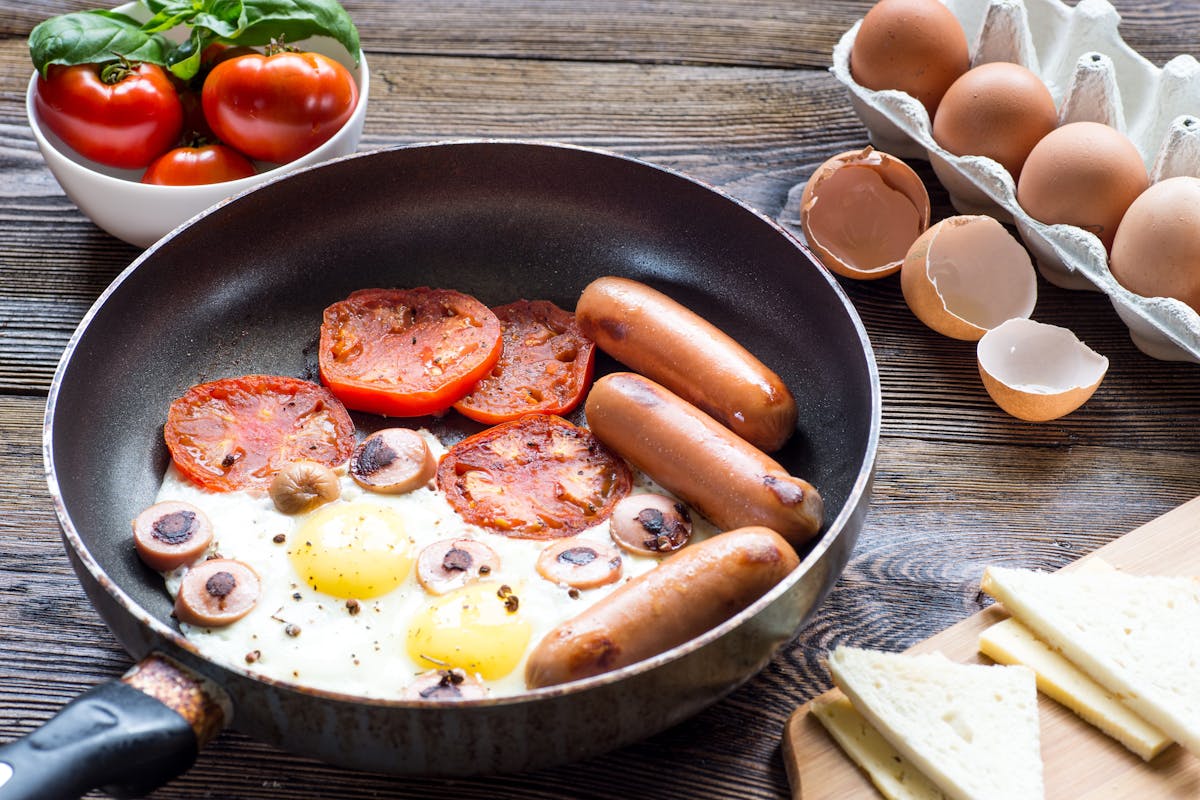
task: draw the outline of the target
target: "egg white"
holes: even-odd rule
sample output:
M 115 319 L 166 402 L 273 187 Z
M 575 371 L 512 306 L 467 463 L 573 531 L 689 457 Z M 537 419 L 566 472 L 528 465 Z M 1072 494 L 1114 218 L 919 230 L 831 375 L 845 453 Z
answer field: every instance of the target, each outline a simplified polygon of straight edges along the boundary
M 363 489 L 350 478 L 343 464 L 338 470 L 342 496 L 333 503 L 390 508 L 403 518 L 414 566 L 396 589 L 374 599 L 358 600 L 359 612 L 352 615 L 344 599 L 312 589 L 296 570 L 288 553 L 308 514 L 289 516 L 278 512 L 270 498 L 246 492 L 213 492 L 191 484 L 171 465 L 166 472 L 156 501 L 181 500 L 201 508 L 211 521 L 215 536 L 209 552 L 249 564 L 261 577 L 263 591 L 253 611 L 229 626 L 210 628 L 181 624 L 181 631 L 214 661 L 237 665 L 272 678 L 312 688 L 371 698 L 396 699 L 413 679 L 430 668 L 411 659 L 406 647 L 411 619 L 435 597 L 424 590 L 416 579 L 415 561 L 422 548 L 441 539 L 462 537 L 483 541 L 498 554 L 501 566 L 485 579 L 498 586 L 506 584 L 519 596 L 518 616 L 531 626 L 532 634 L 518 664 L 508 675 L 487 682 L 489 694 L 500 697 L 525 691 L 524 666 L 527 655 L 547 632 L 607 595 L 623 583 L 653 568 L 662 558 L 622 551 L 622 578 L 610 585 L 574 593 L 541 577 L 534 566 L 541 551 L 555 541 L 510 538 L 463 521 L 433 483 L 403 495 L 378 494 Z M 582 539 L 613 545 L 607 521 L 578 534 Z M 692 510 L 695 542 L 717 533 L 715 528 Z M 635 469 L 633 492 L 666 492 Z M 174 599 L 186 567 L 164 574 L 167 591 Z M 437 458 L 447 449 L 427 430 L 420 431 Z

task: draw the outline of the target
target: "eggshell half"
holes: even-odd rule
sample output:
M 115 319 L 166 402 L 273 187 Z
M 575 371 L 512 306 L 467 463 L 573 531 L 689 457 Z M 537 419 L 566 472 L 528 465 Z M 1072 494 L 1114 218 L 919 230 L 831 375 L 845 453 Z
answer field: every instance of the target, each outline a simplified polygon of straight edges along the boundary
M 1105 376 L 1110 361 L 1081 342 L 1069 329 L 1018 318 L 1006 321 L 983 336 L 977 345 L 977 358 L 980 374 L 987 392 L 1001 409 L 1022 420 L 1040 422 L 1059 418 L 1077 409 L 1092 396 Z
M 800 199 L 800 221 L 806 240 L 825 266 L 835 273 L 854 279 L 877 279 L 899 271 L 907 250 L 930 223 L 930 201 L 924 185 L 917 174 L 901 160 L 867 146 L 862 150 L 842 153 L 824 162 L 806 184 Z
M 901 275 L 902 292 L 909 308 L 926 325 L 944 335 L 967 341 L 977 341 L 989 330 L 1010 319 L 1030 316 L 1037 300 L 1036 275 L 1029 255 L 1017 240 L 996 220 L 987 216 L 968 215 L 947 218 L 931 227 L 915 241 L 904 259 Z

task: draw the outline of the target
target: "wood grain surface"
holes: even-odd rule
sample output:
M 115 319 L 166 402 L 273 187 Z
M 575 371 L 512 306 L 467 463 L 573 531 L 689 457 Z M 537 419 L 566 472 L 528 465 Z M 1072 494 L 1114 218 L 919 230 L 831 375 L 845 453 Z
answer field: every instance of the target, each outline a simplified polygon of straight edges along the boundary
M 976 581 L 984 563 L 1058 568 L 1200 493 L 1200 365 L 1154 361 L 1136 350 L 1105 297 L 1061 290 L 1040 281 L 1036 320 L 1069 326 L 1112 362 L 1106 381 L 1088 404 L 1064 420 L 1039 425 L 1017 422 L 993 406 L 979 382 L 972 345 L 942 338 L 916 322 L 903 303 L 897 279 L 842 284 L 862 316 L 877 354 L 884 394 L 883 430 L 874 500 L 856 555 L 821 611 L 760 675 L 720 704 L 669 731 L 608 756 L 535 774 L 456 781 L 401 780 L 334 769 L 231 733 L 204 752 L 192 772 L 155 794 L 161 798 L 773 798 L 789 793 L 778 743 L 789 713 L 830 685 L 817 657 L 838 642 L 900 650 L 983 608 Z M 345 3 L 361 31 L 374 78 L 362 149 L 437 139 L 484 136 L 541 138 L 608 148 L 686 171 L 776 217 L 791 190 L 830 155 L 865 144 L 865 133 L 827 67 L 833 43 L 870 5 L 867 0 L 595 0 L 452 0 L 436 3 L 365 0 Z M 96 229 L 65 197 L 40 157 L 25 120 L 24 93 L 31 71 L 25 38 L 34 24 L 54 14 L 93 6 L 79 0 L 0 0 L 0 543 L 0 740 L 27 733 L 80 691 L 120 674 L 130 663 L 88 604 L 69 569 L 45 487 L 41 457 L 41 414 L 58 355 L 92 300 L 139 252 Z M 1200 4 L 1178 0 L 1118 0 L 1126 39 L 1157 63 L 1200 47 Z M 953 213 L 927 164 L 916 164 L 933 198 L 935 220 Z
M 1092 800 L 1141 796 L 1158 800 L 1186 800 L 1200 796 L 1200 758 L 1174 744 L 1148 763 L 1044 694 L 1039 694 L 1040 741 L 1047 797 Z M 1200 498 L 1196 498 L 1062 568 L 1069 572 L 1098 557 L 1111 566 L 1134 575 L 1192 576 L 1200 574 Z M 876 795 L 868 778 L 846 757 L 810 711 L 810 702 L 795 711 L 784 729 L 783 752 L 794 800 L 827 800 Z M 914 653 L 940 652 L 958 663 L 993 663 L 977 651 L 980 633 L 1008 616 L 1000 605 L 992 605 L 909 649 Z M 823 696 L 840 697 L 841 691 L 834 688 Z

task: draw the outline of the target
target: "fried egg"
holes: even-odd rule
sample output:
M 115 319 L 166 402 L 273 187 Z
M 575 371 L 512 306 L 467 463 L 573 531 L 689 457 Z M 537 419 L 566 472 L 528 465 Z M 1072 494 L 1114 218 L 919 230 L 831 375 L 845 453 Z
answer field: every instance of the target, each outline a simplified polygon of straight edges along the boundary
M 261 578 L 261 595 L 252 612 L 228 626 L 211 628 L 180 623 L 181 631 L 210 659 L 289 683 L 366 698 L 399 699 L 418 676 L 436 669 L 460 669 L 481 679 L 492 697 L 524 692 L 524 665 L 528 652 L 551 629 L 573 617 L 627 581 L 653 568 L 662 557 L 623 552 L 620 580 L 582 591 L 540 577 L 535 565 L 541 552 L 557 540 L 513 539 L 463 521 L 432 482 L 403 495 L 378 494 L 362 488 L 339 466 L 340 497 L 307 513 L 290 516 L 279 512 L 269 497 L 244 491 L 214 492 L 193 485 L 171 465 L 165 475 L 156 501 L 179 500 L 197 506 L 209 517 L 215 533 L 208 552 L 249 564 Z M 423 547 L 451 537 L 482 541 L 497 554 L 500 564 L 486 575 L 439 596 L 426 591 L 417 580 L 415 562 Z M 580 540 L 612 547 L 608 521 L 578 534 Z M 163 574 L 169 595 L 176 597 L 186 566 Z M 634 472 L 634 492 L 665 492 L 644 475 Z M 694 542 L 718 531 L 694 512 Z M 419 431 L 437 458 L 447 449 L 428 431 Z

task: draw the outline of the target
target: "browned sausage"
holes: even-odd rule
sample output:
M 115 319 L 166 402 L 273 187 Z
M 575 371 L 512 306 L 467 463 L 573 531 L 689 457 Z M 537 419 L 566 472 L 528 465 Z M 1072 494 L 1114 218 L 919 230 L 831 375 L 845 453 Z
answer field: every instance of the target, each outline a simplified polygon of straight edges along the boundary
M 439 540 L 427 546 L 420 552 L 417 562 L 417 575 L 419 583 L 431 594 L 442 595 L 498 570 L 500 563 L 499 557 L 492 548 L 482 542 L 465 538 Z
M 798 565 L 799 559 L 790 545 L 774 531 L 760 527 L 749 527 L 723 533 L 674 553 L 654 568 L 620 587 L 577 616 L 548 632 L 528 657 L 525 679 L 529 689 L 554 685 L 594 675 L 632 664 L 688 641 L 736 614 L 772 588 Z
M 577 537 L 568 537 L 554 542 L 540 553 L 536 563 L 536 569 L 543 578 L 554 583 L 580 589 L 592 589 L 615 582 L 621 577 L 623 564 L 620 552 L 608 544 L 600 544 Z
M 153 505 L 142 511 L 132 523 L 135 547 L 140 558 L 150 567 L 161 572 L 171 571 L 182 565 L 195 561 L 205 553 L 213 538 L 213 529 L 206 515 L 196 506 L 180 501 L 165 501 Z
M 640 493 L 626 496 L 615 506 L 610 521 L 610 534 L 613 540 L 624 549 L 638 554 L 665 555 L 681 548 L 687 544 L 692 534 L 693 526 L 690 514 L 686 506 L 675 500 L 660 494 Z
M 421 674 L 403 690 L 404 699 L 444 700 L 480 699 L 487 696 L 488 692 L 484 684 L 477 676 L 467 674 L 463 669 L 440 669 Z
M 340 482 L 336 473 L 327 465 L 307 460 L 299 460 L 287 463 L 276 475 L 269 486 L 269 494 L 276 508 L 281 512 L 287 514 L 296 514 L 305 513 L 338 498 L 341 492 Z
M 436 474 L 437 462 L 424 439 L 416 431 L 405 428 L 388 428 L 373 433 L 357 446 L 350 459 L 349 470 L 352 477 L 362 487 L 379 493 L 396 494 L 407 493 L 428 483 Z
M 810 483 L 788 474 L 782 466 L 726 429 L 703 412 L 647 378 L 631 373 L 613 373 L 596 381 L 585 404 L 588 425 L 599 440 L 720 527 L 727 529 L 759 524 L 777 531 L 796 546 L 815 535 L 821 526 L 824 505 L 818 492 Z
M 665 295 L 641 283 L 615 276 L 597 279 L 585 288 L 577 304 L 576 319 L 583 332 L 616 360 L 672 390 L 757 447 L 769 452 L 780 449 L 794 431 L 798 414 L 794 398 L 781 379 L 741 345 L 712 324 Z
M 177 594 L 174 612 L 178 621 L 198 626 L 213 627 L 228 625 L 242 618 L 253 609 L 261 593 L 261 582 L 256 572 L 245 563 L 231 559 L 211 559 L 192 567 L 184 576 Z

